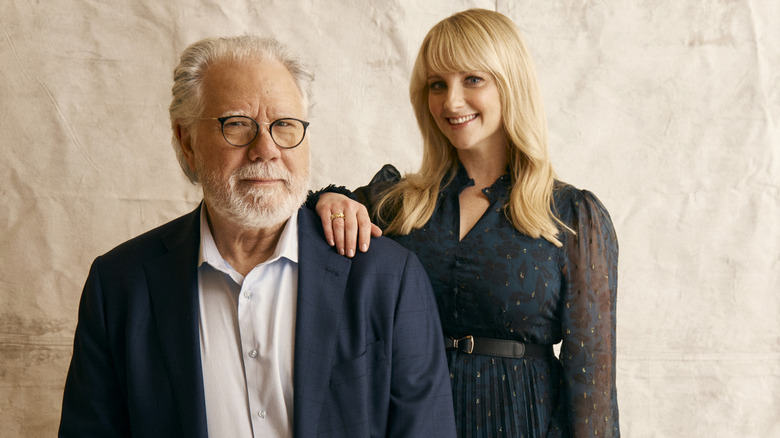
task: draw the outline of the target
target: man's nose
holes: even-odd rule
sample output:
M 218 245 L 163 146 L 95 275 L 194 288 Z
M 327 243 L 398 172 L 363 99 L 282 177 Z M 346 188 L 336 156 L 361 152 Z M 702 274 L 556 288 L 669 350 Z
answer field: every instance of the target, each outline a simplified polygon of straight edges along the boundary
M 261 127 L 255 140 L 247 146 L 249 159 L 252 161 L 266 161 L 275 159 L 281 157 L 281 151 L 272 138 L 268 129 L 263 129 Z

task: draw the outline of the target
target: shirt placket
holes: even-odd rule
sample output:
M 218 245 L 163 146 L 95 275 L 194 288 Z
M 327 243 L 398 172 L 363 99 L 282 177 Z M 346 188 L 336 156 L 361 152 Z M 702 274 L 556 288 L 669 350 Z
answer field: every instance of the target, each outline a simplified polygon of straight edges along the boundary
M 260 397 L 262 384 L 260 380 L 262 355 L 261 353 L 263 334 L 257 332 L 254 315 L 259 311 L 261 296 L 256 289 L 256 282 L 244 281 L 240 294 L 238 313 L 238 319 L 240 338 L 242 349 L 242 361 L 244 365 L 244 370 L 251 421 L 254 433 L 262 429 L 262 422 L 267 418 L 267 412 Z

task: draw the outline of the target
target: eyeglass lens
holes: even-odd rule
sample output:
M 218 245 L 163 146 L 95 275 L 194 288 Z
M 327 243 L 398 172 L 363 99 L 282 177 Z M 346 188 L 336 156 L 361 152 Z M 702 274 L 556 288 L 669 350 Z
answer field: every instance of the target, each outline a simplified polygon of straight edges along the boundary
M 251 143 L 257 135 L 259 128 L 258 124 L 254 119 L 244 116 L 232 116 L 222 120 L 222 129 L 225 140 L 232 145 L 237 146 L 245 146 Z M 300 120 L 289 118 L 282 118 L 271 123 L 269 129 L 272 139 L 279 147 L 286 148 L 292 148 L 297 146 L 303 141 L 306 127 Z

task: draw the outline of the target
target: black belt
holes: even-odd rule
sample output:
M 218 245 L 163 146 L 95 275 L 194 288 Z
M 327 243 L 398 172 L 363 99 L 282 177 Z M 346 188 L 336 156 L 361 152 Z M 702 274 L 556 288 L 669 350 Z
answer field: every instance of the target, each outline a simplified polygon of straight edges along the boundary
M 512 358 L 551 358 L 555 356 L 551 345 L 531 344 L 509 340 L 468 336 L 458 339 L 444 335 L 445 349 L 456 349 L 464 353 Z

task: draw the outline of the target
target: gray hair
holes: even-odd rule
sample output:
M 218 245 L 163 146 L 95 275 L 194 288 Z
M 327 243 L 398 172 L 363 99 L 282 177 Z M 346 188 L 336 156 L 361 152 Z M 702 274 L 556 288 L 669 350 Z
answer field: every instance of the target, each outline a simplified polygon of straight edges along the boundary
M 224 60 L 272 59 L 281 62 L 291 74 L 302 97 L 303 108 L 310 110 L 311 84 L 314 78 L 313 73 L 290 48 L 275 39 L 250 35 L 203 39 L 191 45 L 184 50 L 180 58 L 180 62 L 174 70 L 174 83 L 172 89 L 172 99 L 169 109 L 171 126 L 174 131 L 177 123 L 186 128 L 192 128 L 197 122 L 203 111 L 202 88 L 206 70 L 214 62 Z M 180 143 L 174 132 L 172 142 L 179 163 L 186 176 L 194 184 L 199 181 L 198 174 L 189 167 Z

